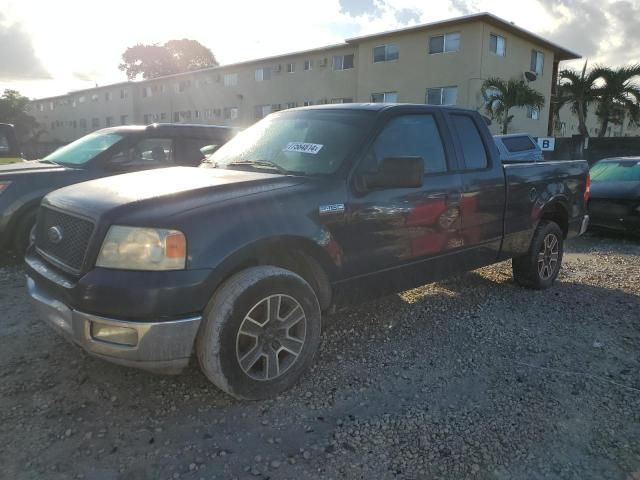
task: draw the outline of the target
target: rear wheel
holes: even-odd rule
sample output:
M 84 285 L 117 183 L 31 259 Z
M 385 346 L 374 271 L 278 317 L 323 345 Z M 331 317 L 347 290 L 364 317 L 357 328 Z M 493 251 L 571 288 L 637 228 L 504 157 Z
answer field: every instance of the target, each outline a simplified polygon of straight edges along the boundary
M 519 285 L 535 289 L 546 289 L 554 283 L 559 273 L 562 262 L 563 252 L 563 233 L 559 226 L 553 221 L 542 221 L 536 230 L 527 255 L 512 259 L 512 266 L 514 279 Z
M 214 294 L 206 310 L 196 344 L 198 359 L 203 373 L 218 387 L 237 398 L 254 400 L 272 397 L 291 387 L 311 364 L 319 347 L 321 326 L 319 302 L 311 286 L 297 274 L 277 267 L 264 266 L 246 269 L 227 280 Z

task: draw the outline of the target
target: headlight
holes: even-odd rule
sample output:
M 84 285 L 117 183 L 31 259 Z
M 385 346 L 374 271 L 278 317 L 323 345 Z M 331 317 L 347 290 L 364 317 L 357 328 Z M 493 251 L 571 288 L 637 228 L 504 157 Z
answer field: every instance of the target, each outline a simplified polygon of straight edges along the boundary
M 186 256 L 186 239 L 183 233 L 175 230 L 121 226 L 111 226 L 104 241 L 95 266 L 114 269 L 159 271 L 166 270 L 180 270 L 185 268 Z

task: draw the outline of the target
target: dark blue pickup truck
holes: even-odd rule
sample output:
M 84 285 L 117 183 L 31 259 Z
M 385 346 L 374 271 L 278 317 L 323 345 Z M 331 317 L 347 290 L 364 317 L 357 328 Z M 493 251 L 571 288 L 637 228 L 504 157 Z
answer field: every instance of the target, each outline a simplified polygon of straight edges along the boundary
M 321 313 L 355 299 L 405 289 L 511 258 L 516 283 L 539 290 L 551 286 L 560 271 L 564 240 L 587 229 L 588 169 L 586 161 L 502 164 L 488 128 L 478 113 L 462 109 L 412 105 L 351 104 L 295 109 L 271 115 L 235 137 L 199 168 L 172 168 L 101 179 L 58 190 L 46 196 L 39 211 L 35 239 L 26 256 L 28 291 L 46 320 L 89 353 L 120 364 L 167 372 L 180 371 L 195 354 L 204 373 L 215 385 L 238 398 L 255 399 L 273 396 L 292 385 L 312 362 L 320 343 Z

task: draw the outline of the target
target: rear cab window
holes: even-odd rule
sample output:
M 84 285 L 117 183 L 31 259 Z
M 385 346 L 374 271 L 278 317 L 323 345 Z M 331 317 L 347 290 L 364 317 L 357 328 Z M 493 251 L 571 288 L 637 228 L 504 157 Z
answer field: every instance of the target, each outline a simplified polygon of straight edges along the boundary
M 454 113 L 450 115 L 453 126 L 459 140 L 459 143 L 463 158 L 465 170 L 481 170 L 489 167 L 488 155 L 483 141 L 477 125 L 472 116 L 461 113 Z
M 536 150 L 536 146 L 533 142 L 529 136 L 524 135 L 520 136 L 508 137 L 503 137 L 500 139 L 509 152 L 514 153 L 527 151 L 532 150 Z

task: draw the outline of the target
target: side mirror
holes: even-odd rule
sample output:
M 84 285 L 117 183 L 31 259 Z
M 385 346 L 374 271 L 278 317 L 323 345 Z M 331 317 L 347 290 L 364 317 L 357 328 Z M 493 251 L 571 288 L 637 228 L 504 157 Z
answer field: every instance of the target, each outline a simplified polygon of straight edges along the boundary
M 392 157 L 383 159 L 377 172 L 373 173 L 365 173 L 356 176 L 356 188 L 359 192 L 363 192 L 379 189 L 406 188 L 418 188 L 423 186 L 424 168 L 424 161 L 422 157 Z

